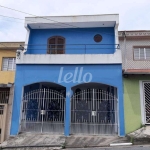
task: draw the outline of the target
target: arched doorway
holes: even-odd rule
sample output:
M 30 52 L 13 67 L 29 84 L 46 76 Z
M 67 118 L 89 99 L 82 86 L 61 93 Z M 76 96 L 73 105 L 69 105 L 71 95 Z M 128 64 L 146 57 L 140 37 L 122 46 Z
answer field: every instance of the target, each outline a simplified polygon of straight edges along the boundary
M 64 132 L 64 121 L 65 115 L 64 117 L 65 111 L 65 95 L 66 91 L 65 87 L 62 86 L 54 83 L 42 82 L 41 83 L 37 83 L 25 86 L 24 88 L 24 92 L 22 101 L 22 105 L 21 124 L 21 132 L 47 132 L 63 134 Z
M 101 135 L 103 134 L 108 135 L 117 134 L 118 130 L 117 105 L 117 88 L 108 85 L 97 83 L 87 83 L 72 87 L 73 95 L 71 99 L 71 134 L 96 134 Z

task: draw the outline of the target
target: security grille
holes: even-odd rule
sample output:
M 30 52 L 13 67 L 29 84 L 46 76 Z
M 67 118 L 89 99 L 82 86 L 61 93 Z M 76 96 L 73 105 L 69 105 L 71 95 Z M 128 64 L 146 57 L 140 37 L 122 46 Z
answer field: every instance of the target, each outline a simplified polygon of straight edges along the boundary
M 146 124 L 150 124 L 150 82 L 145 82 L 143 83 L 144 87 L 144 93 L 145 107 L 145 116 Z
M 6 120 L 7 106 L 7 104 L 1 104 L 0 102 L 0 142 L 1 144 L 4 140 L 5 138 L 4 134 L 5 136 L 5 132 Z
M 7 122 L 6 121 L 7 107 L 9 99 L 9 91 L 0 91 L 0 143 L 2 143 L 5 139 L 5 135 L 4 137 L 6 124 Z
M 7 104 L 9 100 L 9 91 L 0 91 L 0 103 L 3 104 Z
M 2 131 L 3 125 L 4 117 L 3 113 L 4 115 L 4 105 L 0 105 L 0 143 L 2 143 Z
M 117 98 L 112 94 L 108 92 L 102 90 L 96 89 L 88 89 L 74 94 L 72 98 L 71 105 L 71 132 L 72 134 L 76 133 L 80 134 L 109 134 L 107 135 L 117 134 L 117 126 L 118 128 L 117 119 Z
M 45 132 L 60 133 L 64 133 L 64 124 L 65 98 L 62 93 L 58 92 L 54 90 L 48 89 L 40 89 L 38 90 L 32 91 L 25 94 L 23 98 L 22 114 L 21 125 L 21 131 L 24 132 Z

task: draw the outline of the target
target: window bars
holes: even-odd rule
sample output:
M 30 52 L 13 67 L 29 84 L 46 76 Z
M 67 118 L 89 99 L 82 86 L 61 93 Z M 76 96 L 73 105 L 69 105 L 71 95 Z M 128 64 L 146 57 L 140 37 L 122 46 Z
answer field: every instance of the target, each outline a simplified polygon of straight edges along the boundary
M 9 91 L 0 91 L 0 103 L 3 104 L 7 104 L 9 100 Z

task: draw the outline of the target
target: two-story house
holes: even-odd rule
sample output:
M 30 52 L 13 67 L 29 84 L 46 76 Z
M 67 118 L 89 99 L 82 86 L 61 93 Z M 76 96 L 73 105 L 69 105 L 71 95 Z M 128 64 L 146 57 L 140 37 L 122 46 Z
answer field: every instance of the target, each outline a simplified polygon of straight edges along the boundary
M 16 51 L 21 44 L 25 44 L 22 42 L 0 42 L 0 67 L 1 65 L 0 72 L 0 143 L 1 143 L 6 139 L 7 139 L 10 134 L 10 128 L 12 109 L 13 91 L 13 86 L 14 82 L 16 63 L 15 65 L 16 58 L 15 60 L 16 55 Z
M 124 85 L 124 100 L 125 120 L 125 127 L 126 133 L 129 133 L 133 131 L 138 129 L 144 125 L 150 124 L 150 71 L 150 31 L 142 31 L 136 30 L 138 31 L 120 31 L 119 34 L 120 48 L 122 52 L 123 60 L 123 73 L 124 79 L 123 77 Z
M 122 55 L 119 46 L 118 35 L 119 15 L 115 14 L 110 15 L 72 16 L 27 17 L 25 20 L 25 26 L 27 30 L 27 35 L 24 47 L 22 47 L 17 51 L 16 60 L 16 67 L 15 88 L 13 110 L 11 129 L 11 135 L 15 135 L 21 132 L 49 132 L 55 134 L 63 134 L 67 136 L 71 134 L 104 134 L 124 136 L 125 135 L 124 122 L 124 109 L 123 96 L 122 73 Z

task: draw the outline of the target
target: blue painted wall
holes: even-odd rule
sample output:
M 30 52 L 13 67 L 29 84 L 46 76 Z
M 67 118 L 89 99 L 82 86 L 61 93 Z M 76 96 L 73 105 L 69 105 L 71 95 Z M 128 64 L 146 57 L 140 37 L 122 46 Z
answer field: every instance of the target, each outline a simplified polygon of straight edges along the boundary
M 70 54 L 85 54 L 83 53 L 91 54 L 95 53 L 104 54 L 110 54 L 114 53 L 115 49 L 114 43 L 115 45 L 114 28 L 112 27 L 109 27 L 105 28 L 87 28 L 67 29 L 31 29 L 29 39 L 28 45 L 29 44 L 27 53 L 34 54 L 46 54 L 47 52 L 47 46 L 48 38 L 52 37 L 53 36 L 63 36 L 66 40 L 65 53 Z M 93 38 L 96 34 L 101 34 L 103 38 L 101 42 L 100 43 L 96 43 Z M 71 44 L 77 44 L 75 45 L 69 45 Z
M 22 90 L 24 86 L 34 83 L 41 82 L 53 82 L 61 85 L 65 87 L 66 87 L 66 92 L 71 91 L 71 87 L 83 83 L 83 78 L 87 72 L 92 73 L 92 77 L 91 82 L 97 82 L 106 84 L 114 86 L 118 88 L 119 108 L 119 112 L 120 136 L 124 136 L 125 135 L 124 126 L 124 108 L 123 101 L 122 70 L 122 66 L 120 65 L 17 65 L 15 81 L 15 90 L 13 108 L 12 120 L 11 129 L 11 135 L 16 135 L 19 131 L 19 122 L 20 114 L 21 102 Z M 77 77 L 74 81 L 73 83 L 72 79 L 73 77 L 69 79 L 68 78 L 68 82 L 63 82 L 64 76 L 69 72 L 74 74 L 76 66 L 80 70 L 81 67 L 83 67 L 82 76 L 81 74 L 81 79 L 79 79 L 79 72 L 77 73 Z M 70 117 L 71 116 L 67 115 L 65 122 L 65 135 L 69 135 L 70 131 L 69 130 L 70 121 Z M 70 98 L 66 96 L 66 114 L 71 114 L 70 113 Z M 63 67 L 62 78 L 61 76 L 60 83 L 58 83 L 58 81 L 61 67 Z M 88 81 L 88 74 L 86 78 Z

